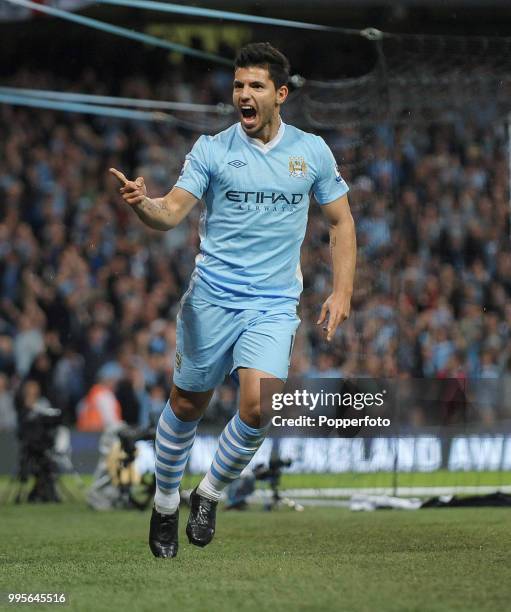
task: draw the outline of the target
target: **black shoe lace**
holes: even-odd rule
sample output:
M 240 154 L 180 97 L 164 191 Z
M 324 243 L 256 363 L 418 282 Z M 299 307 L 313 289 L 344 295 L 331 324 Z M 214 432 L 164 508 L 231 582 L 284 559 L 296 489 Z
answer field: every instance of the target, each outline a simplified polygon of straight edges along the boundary
M 207 526 L 207 525 L 209 521 L 209 514 L 208 510 L 205 506 L 201 505 L 199 505 L 197 516 L 197 522 L 201 524 L 202 525 Z

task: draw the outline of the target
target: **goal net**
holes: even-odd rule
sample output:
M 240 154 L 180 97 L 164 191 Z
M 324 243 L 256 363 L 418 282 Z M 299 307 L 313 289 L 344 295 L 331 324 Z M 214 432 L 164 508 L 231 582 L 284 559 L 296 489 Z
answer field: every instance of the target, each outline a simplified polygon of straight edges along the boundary
M 294 79 L 295 88 L 287 112 L 291 122 L 324 136 L 334 151 L 342 173 L 350 185 L 350 202 L 357 226 L 358 242 L 357 272 L 351 317 L 342 327 L 339 344 L 333 349 L 344 377 L 356 376 L 461 381 L 467 390 L 464 405 L 432 426 L 427 413 L 404 401 L 399 408 L 403 426 L 398 437 L 301 441 L 293 452 L 298 469 L 338 473 L 338 485 L 327 494 L 350 494 L 359 489 L 374 492 L 414 495 L 507 491 L 511 482 L 510 336 L 511 254 L 509 239 L 509 143 L 508 118 L 511 102 L 511 38 L 389 35 L 366 29 L 367 44 L 373 46 L 373 68 L 361 77 L 328 81 Z M 329 263 L 325 248 L 326 234 L 322 244 L 311 242 L 305 252 L 304 320 L 313 320 L 314 301 L 322 290 Z M 319 342 L 312 331 L 306 332 L 301 349 Z M 333 364 L 325 357 L 326 369 Z

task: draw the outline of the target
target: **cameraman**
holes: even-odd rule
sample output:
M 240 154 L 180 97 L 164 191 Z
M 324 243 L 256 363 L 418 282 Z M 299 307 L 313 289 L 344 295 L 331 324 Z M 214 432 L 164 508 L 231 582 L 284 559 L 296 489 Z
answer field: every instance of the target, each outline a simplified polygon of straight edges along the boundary
M 22 482 L 26 482 L 31 475 L 35 476 L 35 483 L 28 497 L 28 501 L 35 502 L 60 501 L 55 486 L 57 471 L 52 455 L 55 439 L 55 428 L 60 422 L 60 410 L 52 408 L 48 399 L 41 395 L 39 383 L 32 379 L 27 379 L 22 383 L 16 398 L 16 405 L 18 413 L 18 436 L 20 447 L 19 478 Z

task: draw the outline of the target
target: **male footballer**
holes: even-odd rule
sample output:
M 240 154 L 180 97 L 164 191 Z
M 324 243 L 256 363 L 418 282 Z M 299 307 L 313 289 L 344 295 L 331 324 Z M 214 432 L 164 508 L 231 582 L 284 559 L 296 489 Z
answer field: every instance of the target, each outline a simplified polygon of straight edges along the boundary
M 156 492 L 150 526 L 149 545 L 155 557 L 174 557 L 178 550 L 179 485 L 201 420 L 216 386 L 230 373 L 239 378 L 239 410 L 220 435 L 218 448 L 208 472 L 191 495 L 191 508 L 186 530 L 190 543 L 203 547 L 210 543 L 215 532 L 216 507 L 223 489 L 237 478 L 263 442 L 266 430 L 261 420 L 260 379 L 269 378 L 286 381 L 294 337 L 299 321 L 296 311 L 302 287 L 300 251 L 306 228 L 311 191 L 330 224 L 330 242 L 333 266 L 333 291 L 323 305 L 317 324 L 326 326 L 326 339 L 331 341 L 339 324 L 349 316 L 355 267 L 356 245 L 354 225 L 347 198 L 348 187 L 341 177 L 331 151 L 321 137 L 300 130 L 281 121 L 280 108 L 288 96 L 289 61 L 268 43 L 254 43 L 241 48 L 235 61 L 233 102 L 241 121 L 213 136 L 201 136 L 188 154 L 175 187 L 163 198 L 148 198 L 143 178 L 130 181 L 116 169 L 109 170 L 120 180 L 122 197 L 148 227 L 165 231 L 178 225 L 202 198 L 204 202 L 200 231 L 200 253 L 177 317 L 176 356 L 172 391 L 158 424 L 156 439 Z

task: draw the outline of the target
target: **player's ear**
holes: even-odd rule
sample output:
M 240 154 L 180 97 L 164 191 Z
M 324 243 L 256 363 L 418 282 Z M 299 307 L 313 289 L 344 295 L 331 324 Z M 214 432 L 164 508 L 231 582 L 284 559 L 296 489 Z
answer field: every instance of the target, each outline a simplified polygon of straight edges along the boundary
M 277 91 L 277 103 L 282 105 L 285 101 L 288 95 L 289 91 L 287 85 L 282 85 Z

